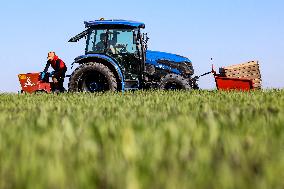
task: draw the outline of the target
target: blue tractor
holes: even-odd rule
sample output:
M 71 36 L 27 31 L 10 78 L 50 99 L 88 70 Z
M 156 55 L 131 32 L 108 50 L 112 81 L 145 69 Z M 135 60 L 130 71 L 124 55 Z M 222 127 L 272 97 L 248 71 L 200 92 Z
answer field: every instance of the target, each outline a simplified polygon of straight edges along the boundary
M 121 20 L 106 20 L 102 19 L 98 20 L 85 22 L 86 30 L 70 39 L 69 42 L 76 42 L 83 38 L 86 38 L 86 42 L 85 55 L 78 56 L 75 60 L 73 64 L 79 64 L 70 77 L 68 88 L 70 92 L 90 92 L 113 91 L 120 91 L 142 89 L 172 89 L 176 90 L 183 89 L 198 89 L 197 80 L 193 77 L 194 71 L 191 61 L 187 58 L 178 55 L 155 51 L 147 50 L 147 43 L 149 38 L 141 30 L 145 28 L 145 24 L 140 22 Z

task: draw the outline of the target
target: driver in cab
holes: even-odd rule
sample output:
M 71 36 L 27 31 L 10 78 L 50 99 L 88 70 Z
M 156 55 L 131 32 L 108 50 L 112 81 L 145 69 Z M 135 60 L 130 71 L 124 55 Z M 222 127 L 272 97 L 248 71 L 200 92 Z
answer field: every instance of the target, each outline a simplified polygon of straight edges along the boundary
M 117 42 L 117 34 L 119 34 L 119 32 L 110 33 L 109 31 L 109 34 L 113 34 L 113 36 L 111 40 L 109 40 L 107 46 L 108 46 L 107 51 L 108 52 L 112 53 L 113 54 L 117 54 L 118 52 L 117 48 L 116 50 Z M 95 51 L 98 52 L 105 52 L 106 43 L 107 39 L 107 34 L 105 33 L 101 33 L 100 36 L 100 40 L 95 46 Z

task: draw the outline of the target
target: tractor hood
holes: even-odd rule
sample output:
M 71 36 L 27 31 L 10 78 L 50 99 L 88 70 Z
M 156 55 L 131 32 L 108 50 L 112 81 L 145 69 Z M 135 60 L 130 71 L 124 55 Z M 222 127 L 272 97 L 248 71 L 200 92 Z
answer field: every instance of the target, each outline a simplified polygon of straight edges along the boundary
M 146 64 L 148 64 L 152 65 L 157 68 L 162 69 L 168 70 L 172 72 L 177 74 L 181 74 L 183 72 L 191 75 L 193 74 L 193 70 L 191 61 L 188 58 L 174 54 L 163 52 L 146 50 Z
M 154 51 L 147 50 L 146 53 L 146 63 L 153 64 L 157 64 L 162 61 L 169 61 L 175 63 L 181 63 L 186 62 L 191 63 L 191 61 L 189 59 L 179 55 L 168 53 L 164 52 Z

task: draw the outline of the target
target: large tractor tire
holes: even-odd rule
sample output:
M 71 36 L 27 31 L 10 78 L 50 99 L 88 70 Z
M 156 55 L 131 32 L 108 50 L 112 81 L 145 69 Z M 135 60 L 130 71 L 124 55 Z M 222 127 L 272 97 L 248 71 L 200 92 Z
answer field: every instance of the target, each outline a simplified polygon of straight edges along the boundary
M 99 63 L 92 62 L 80 65 L 77 69 L 75 69 L 70 78 L 69 81 L 68 87 L 70 92 L 97 92 L 112 91 L 116 91 L 117 89 L 117 81 L 112 71 L 106 66 L 100 63 Z
M 188 80 L 188 79 L 185 78 L 179 75 L 175 74 L 168 74 L 162 78 L 160 83 L 159 85 L 159 89 L 166 90 L 188 90 L 192 89 L 192 88 Z

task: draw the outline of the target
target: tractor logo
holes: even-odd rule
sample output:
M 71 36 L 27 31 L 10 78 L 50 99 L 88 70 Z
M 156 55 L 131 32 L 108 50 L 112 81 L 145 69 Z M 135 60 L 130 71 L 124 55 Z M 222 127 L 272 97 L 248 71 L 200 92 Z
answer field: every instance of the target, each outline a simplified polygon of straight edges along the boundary
M 30 77 L 27 77 L 27 81 L 24 86 L 25 88 L 29 86 L 35 86 L 35 84 L 31 82 L 31 81 Z

